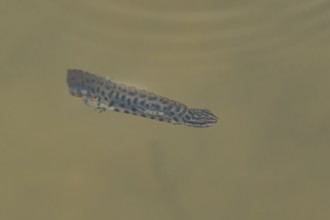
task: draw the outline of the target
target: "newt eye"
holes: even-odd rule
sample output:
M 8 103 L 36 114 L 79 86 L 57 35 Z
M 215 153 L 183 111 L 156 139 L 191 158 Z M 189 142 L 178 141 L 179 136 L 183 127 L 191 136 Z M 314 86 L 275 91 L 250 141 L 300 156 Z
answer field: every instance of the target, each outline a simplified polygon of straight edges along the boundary
M 92 95 L 91 98 L 93 100 L 98 100 L 98 96 L 94 95 Z

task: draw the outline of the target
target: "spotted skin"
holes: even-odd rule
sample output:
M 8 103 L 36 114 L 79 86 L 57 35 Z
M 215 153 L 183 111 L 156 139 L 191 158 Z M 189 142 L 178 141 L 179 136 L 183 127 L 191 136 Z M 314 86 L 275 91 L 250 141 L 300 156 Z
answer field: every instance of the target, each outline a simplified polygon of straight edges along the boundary
M 194 127 L 209 127 L 216 123 L 219 118 L 207 109 L 199 109 L 189 108 L 185 105 L 176 101 L 160 96 L 150 92 L 121 84 L 116 83 L 112 81 L 88 72 L 76 69 L 69 69 L 67 72 L 67 82 L 71 95 L 78 97 L 83 97 L 86 104 L 94 107 L 101 112 L 107 110 L 111 110 L 139 116 L 156 120 L 168 122 L 174 124 L 182 124 Z

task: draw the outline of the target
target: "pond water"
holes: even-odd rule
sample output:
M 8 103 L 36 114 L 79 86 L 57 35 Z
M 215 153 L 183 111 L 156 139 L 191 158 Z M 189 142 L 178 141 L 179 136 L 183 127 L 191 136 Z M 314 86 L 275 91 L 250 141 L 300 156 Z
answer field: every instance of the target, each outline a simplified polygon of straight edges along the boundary
M 0 66 L 0 96 L 2 103 L 0 110 L 0 219 L 12 220 L 21 219 L 31 220 L 116 219 L 198 220 L 202 219 L 289 220 L 330 219 L 330 192 L 329 156 L 330 108 L 329 96 L 330 64 L 330 5 L 328 1 L 274 1 L 215 1 L 211 0 L 199 1 L 103 0 L 87 1 L 51 1 L 47 0 L 15 1 L 3 0 L 0 6 Z M 109 111 L 100 113 L 70 95 L 66 82 L 66 71 L 74 67 L 102 75 L 119 82 L 145 89 L 195 107 L 210 108 L 219 118 L 219 122 L 210 128 L 195 128 L 164 123 Z

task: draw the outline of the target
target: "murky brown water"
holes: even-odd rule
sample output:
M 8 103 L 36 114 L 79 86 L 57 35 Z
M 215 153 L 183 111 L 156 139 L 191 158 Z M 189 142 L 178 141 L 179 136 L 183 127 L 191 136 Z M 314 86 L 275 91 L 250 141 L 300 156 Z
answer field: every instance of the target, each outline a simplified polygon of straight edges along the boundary
M 330 184 L 329 163 L 330 104 L 329 100 L 330 64 L 330 4 L 326 1 L 211 1 L 130 1 L 14 1 L 4 0 L 0 5 L 0 92 L 2 103 L 0 110 L 0 219 L 8 220 L 25 219 L 29 220 L 116 219 L 166 220 L 170 219 L 289 220 L 330 219 Z M 178 126 L 112 112 L 98 113 L 69 95 L 65 80 L 67 68 L 78 68 L 108 76 L 114 80 L 137 86 L 185 103 L 192 107 L 207 107 L 220 116 L 220 123 L 210 128 L 200 129 Z

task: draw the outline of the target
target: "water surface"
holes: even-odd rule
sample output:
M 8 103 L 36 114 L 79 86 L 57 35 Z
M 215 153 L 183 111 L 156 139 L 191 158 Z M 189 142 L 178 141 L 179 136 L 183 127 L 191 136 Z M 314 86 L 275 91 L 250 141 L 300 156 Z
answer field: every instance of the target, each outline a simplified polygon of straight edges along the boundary
M 0 218 L 8 220 L 25 219 L 80 219 L 181 219 L 198 219 L 292 220 L 329 219 L 329 145 L 330 111 L 329 96 L 330 6 L 327 1 L 198 1 L 101 1 L 13 1 L 3 0 L 0 7 L 0 62 L 2 69 L 0 76 L 0 94 L 2 102 L 0 113 Z M 167 124 L 112 112 L 98 113 L 69 96 L 65 80 L 68 68 L 79 68 L 109 76 L 113 80 L 140 87 L 185 103 L 191 107 L 206 106 L 220 116 L 220 123 L 208 129 L 197 129 Z

